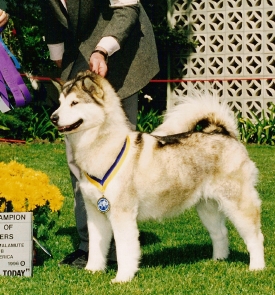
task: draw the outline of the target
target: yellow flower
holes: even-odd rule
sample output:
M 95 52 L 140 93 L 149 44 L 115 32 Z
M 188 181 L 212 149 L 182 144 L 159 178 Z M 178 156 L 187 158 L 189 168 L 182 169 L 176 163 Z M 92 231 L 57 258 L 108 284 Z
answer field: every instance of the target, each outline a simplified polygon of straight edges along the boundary
M 54 212 L 60 210 L 62 206 L 64 198 L 57 187 L 51 184 L 50 184 L 48 176 L 44 173 L 40 171 L 36 171 L 30 168 L 26 168 L 23 164 L 17 163 L 16 161 L 12 161 L 7 164 L 3 162 L 0 162 L 0 181 L 1 185 L 0 190 L 0 198 L 5 199 L 6 202 L 12 202 L 13 212 L 32 211 L 36 208 L 49 205 L 50 210 Z M 6 206 L 5 202 L 0 204 L 0 212 L 4 211 Z

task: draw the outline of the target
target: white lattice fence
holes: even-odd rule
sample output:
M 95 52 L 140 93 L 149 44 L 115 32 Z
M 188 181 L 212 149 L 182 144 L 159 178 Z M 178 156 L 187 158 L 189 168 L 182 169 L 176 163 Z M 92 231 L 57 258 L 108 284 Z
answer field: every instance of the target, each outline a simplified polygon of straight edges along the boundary
M 174 72 L 171 76 L 179 79 L 196 80 L 196 82 L 188 82 L 174 83 L 171 88 L 169 105 L 175 104 L 179 96 L 188 94 L 188 90 L 195 85 L 201 88 L 213 89 L 223 99 L 227 100 L 234 111 L 241 111 L 243 116 L 251 117 L 250 111 L 254 112 L 260 116 L 262 109 L 266 111 L 271 102 L 275 102 L 275 0 L 177 0 L 173 5 L 170 21 L 172 26 L 176 25 L 189 29 L 192 33 L 191 37 L 199 43 L 195 50 L 188 52 L 182 52 L 174 57 Z

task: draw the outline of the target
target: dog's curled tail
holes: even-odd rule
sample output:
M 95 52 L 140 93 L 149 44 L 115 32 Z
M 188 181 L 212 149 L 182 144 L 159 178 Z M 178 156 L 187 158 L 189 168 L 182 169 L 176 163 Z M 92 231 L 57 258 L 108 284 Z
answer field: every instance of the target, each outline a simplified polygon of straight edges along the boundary
M 193 131 L 200 131 L 206 133 L 221 133 L 236 138 L 238 137 L 238 132 L 236 120 L 233 113 L 226 102 L 219 103 L 219 98 L 207 92 L 202 93 L 197 91 L 194 91 L 193 95 L 184 98 L 174 107 L 165 114 L 164 121 L 152 134 L 155 135 L 163 136 Z

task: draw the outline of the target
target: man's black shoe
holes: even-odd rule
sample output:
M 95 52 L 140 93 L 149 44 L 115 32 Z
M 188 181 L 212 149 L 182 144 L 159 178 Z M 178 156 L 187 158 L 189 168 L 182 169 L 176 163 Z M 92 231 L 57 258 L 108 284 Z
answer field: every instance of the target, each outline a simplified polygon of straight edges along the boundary
M 72 253 L 67 255 L 60 263 L 59 261 L 59 265 L 67 265 L 78 268 L 85 268 L 88 260 L 88 252 L 86 252 L 80 249 L 78 249 Z

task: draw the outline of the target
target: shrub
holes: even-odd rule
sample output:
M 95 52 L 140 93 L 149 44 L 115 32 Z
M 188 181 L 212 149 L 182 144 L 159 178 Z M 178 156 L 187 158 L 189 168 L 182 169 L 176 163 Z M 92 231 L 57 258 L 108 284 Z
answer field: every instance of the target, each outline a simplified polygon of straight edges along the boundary
M 64 136 L 60 133 L 58 131 L 51 122 L 48 113 L 44 107 L 42 107 L 42 113 L 34 113 L 33 108 L 30 106 L 20 108 L 15 108 L 7 113 L 0 113 L 0 138 L 16 139 L 25 140 L 29 142 L 39 139 L 40 140 L 46 140 L 50 142 L 53 142 L 57 140 L 63 140 Z
M 28 135 L 27 140 L 30 141 L 38 139 L 47 140 L 51 142 L 52 142 L 58 139 L 63 140 L 63 137 L 64 138 L 62 134 L 58 132 L 57 128 L 51 123 L 50 118 L 47 111 L 46 111 L 44 107 L 42 107 L 43 111 L 43 113 L 39 114 L 37 113 L 32 116 L 28 129 Z
M 261 119 L 256 116 L 255 113 L 251 112 L 254 119 L 254 123 L 248 118 L 242 118 L 238 113 L 238 125 L 240 136 L 240 140 L 245 143 L 251 143 L 262 144 L 275 145 L 275 105 L 271 104 L 270 108 L 268 109 L 269 115 L 264 114 L 266 113 L 262 109 L 262 117 Z
M 157 113 L 159 112 L 152 109 L 151 109 L 147 112 L 145 111 L 143 105 L 141 109 L 138 113 L 137 128 L 138 131 L 143 132 L 151 133 L 155 128 L 161 124 L 163 119 L 162 115 L 160 115 Z
M 24 140 L 28 138 L 28 126 L 31 120 L 33 115 L 33 111 L 31 107 L 27 107 L 21 108 L 17 108 L 13 109 L 7 113 L 1 113 L 0 111 L 0 124 L 3 128 L 0 128 L 0 136 L 1 138 L 22 139 Z

